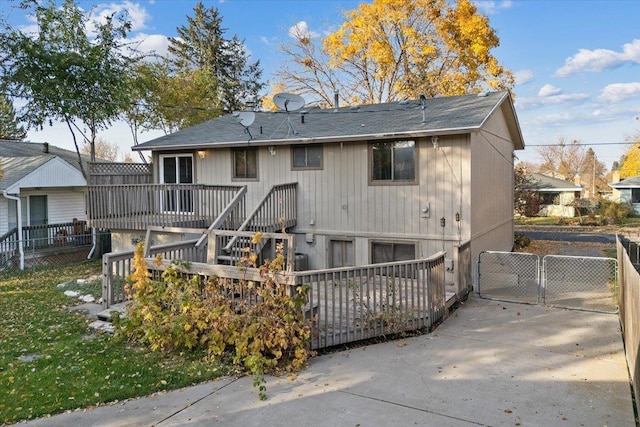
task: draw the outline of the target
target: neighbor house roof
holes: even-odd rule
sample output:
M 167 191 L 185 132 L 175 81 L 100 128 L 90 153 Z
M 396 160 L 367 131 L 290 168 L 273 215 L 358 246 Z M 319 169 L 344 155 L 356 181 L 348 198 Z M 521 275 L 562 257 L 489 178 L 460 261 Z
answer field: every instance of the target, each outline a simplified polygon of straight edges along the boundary
M 132 147 L 133 150 L 157 150 L 198 149 L 212 147 L 227 147 L 250 143 L 256 145 L 277 145 L 284 144 L 341 142 L 468 133 L 479 130 L 494 112 L 500 109 L 507 117 L 507 124 L 515 149 L 524 149 L 524 143 L 511 97 L 508 92 L 490 92 L 477 95 L 466 95 L 434 98 L 338 108 L 304 108 L 289 113 L 282 111 L 256 112 L 254 122 L 246 128 L 239 123 L 237 115 L 229 114 Z
M 67 168 L 71 174 L 66 176 L 56 176 L 61 181 L 67 181 L 68 185 L 73 185 L 71 175 L 76 175 L 81 172 L 76 153 L 72 151 L 59 148 L 49 144 L 43 143 L 35 143 L 18 141 L 0 140 L 0 171 L 2 171 L 0 178 L 0 191 L 11 189 L 17 185 L 35 171 L 44 167 L 58 165 L 58 167 Z
M 640 186 L 640 175 L 636 176 L 635 176 L 627 178 L 616 183 L 609 183 L 610 187 L 618 189 L 625 188 L 639 188 Z
M 527 175 L 533 182 L 536 186 L 536 190 L 543 192 L 568 192 L 581 191 L 582 187 L 574 184 L 574 183 L 539 173 L 528 173 Z

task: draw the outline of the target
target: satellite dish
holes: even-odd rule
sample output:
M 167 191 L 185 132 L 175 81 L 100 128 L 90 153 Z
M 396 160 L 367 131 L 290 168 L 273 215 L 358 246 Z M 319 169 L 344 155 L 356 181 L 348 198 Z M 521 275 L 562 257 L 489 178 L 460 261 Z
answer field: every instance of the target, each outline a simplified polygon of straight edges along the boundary
M 273 96 L 273 100 L 274 104 L 280 109 L 284 110 L 288 112 L 298 110 L 304 107 L 305 103 L 304 99 L 300 96 L 295 94 L 289 93 L 279 93 Z
M 237 119 L 240 124 L 246 128 L 253 124 L 255 120 L 255 112 L 251 111 L 244 111 L 238 113 Z

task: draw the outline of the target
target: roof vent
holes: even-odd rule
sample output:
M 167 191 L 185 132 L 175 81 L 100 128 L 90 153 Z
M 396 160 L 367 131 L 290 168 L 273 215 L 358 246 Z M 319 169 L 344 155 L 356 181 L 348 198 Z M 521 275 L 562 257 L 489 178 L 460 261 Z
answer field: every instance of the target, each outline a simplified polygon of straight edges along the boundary
M 42 152 L 46 154 L 50 153 L 49 152 L 49 144 L 48 142 L 44 142 L 43 145 Z
M 479 97 L 486 97 L 490 94 L 488 93 L 490 92 L 484 91 L 481 92 L 476 95 Z

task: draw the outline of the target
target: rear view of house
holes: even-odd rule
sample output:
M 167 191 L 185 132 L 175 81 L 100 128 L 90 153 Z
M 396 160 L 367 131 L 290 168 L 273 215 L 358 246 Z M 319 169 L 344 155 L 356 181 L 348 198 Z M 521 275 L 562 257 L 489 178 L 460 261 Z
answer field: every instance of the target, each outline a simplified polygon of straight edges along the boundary
M 299 269 L 322 269 L 421 258 L 443 251 L 453 255 L 455 248 L 466 244 L 473 260 L 481 250 L 511 250 L 513 243 L 513 152 L 525 147 L 512 100 L 508 92 L 487 93 L 328 109 L 296 107 L 266 112 L 231 114 L 137 145 L 134 150 L 152 150 L 154 184 L 89 187 L 89 221 L 93 226 L 111 229 L 114 250 L 130 250 L 145 237 L 146 226 L 183 227 L 207 229 L 234 204 L 244 206 L 234 218 L 214 227 L 236 230 L 278 231 L 284 227 L 294 237 Z M 155 234 L 154 245 L 189 237 L 190 233 Z M 450 276 L 457 271 L 451 259 L 446 266 Z

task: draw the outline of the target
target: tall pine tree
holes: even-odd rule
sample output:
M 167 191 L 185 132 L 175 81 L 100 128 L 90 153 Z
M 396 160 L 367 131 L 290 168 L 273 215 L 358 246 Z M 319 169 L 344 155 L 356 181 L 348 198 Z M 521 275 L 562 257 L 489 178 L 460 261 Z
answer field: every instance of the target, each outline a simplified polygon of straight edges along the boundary
M 25 139 L 27 134 L 23 126 L 18 122 L 13 104 L 9 98 L 4 94 L 0 93 L 0 139 L 7 140 L 16 140 L 21 141 Z
M 260 81 L 262 72 L 258 61 L 249 64 L 249 56 L 242 40 L 235 35 L 230 38 L 225 38 L 226 29 L 222 27 L 222 17 L 215 7 L 205 8 L 200 1 L 195 7 L 193 17 L 187 17 L 188 25 L 177 27 L 178 36 L 169 40 L 169 52 L 173 57 L 171 61 L 176 73 L 185 73 L 191 71 L 198 70 L 210 75 L 216 82 L 217 95 L 224 113 L 243 109 L 249 102 L 257 101 L 258 93 L 264 86 Z

